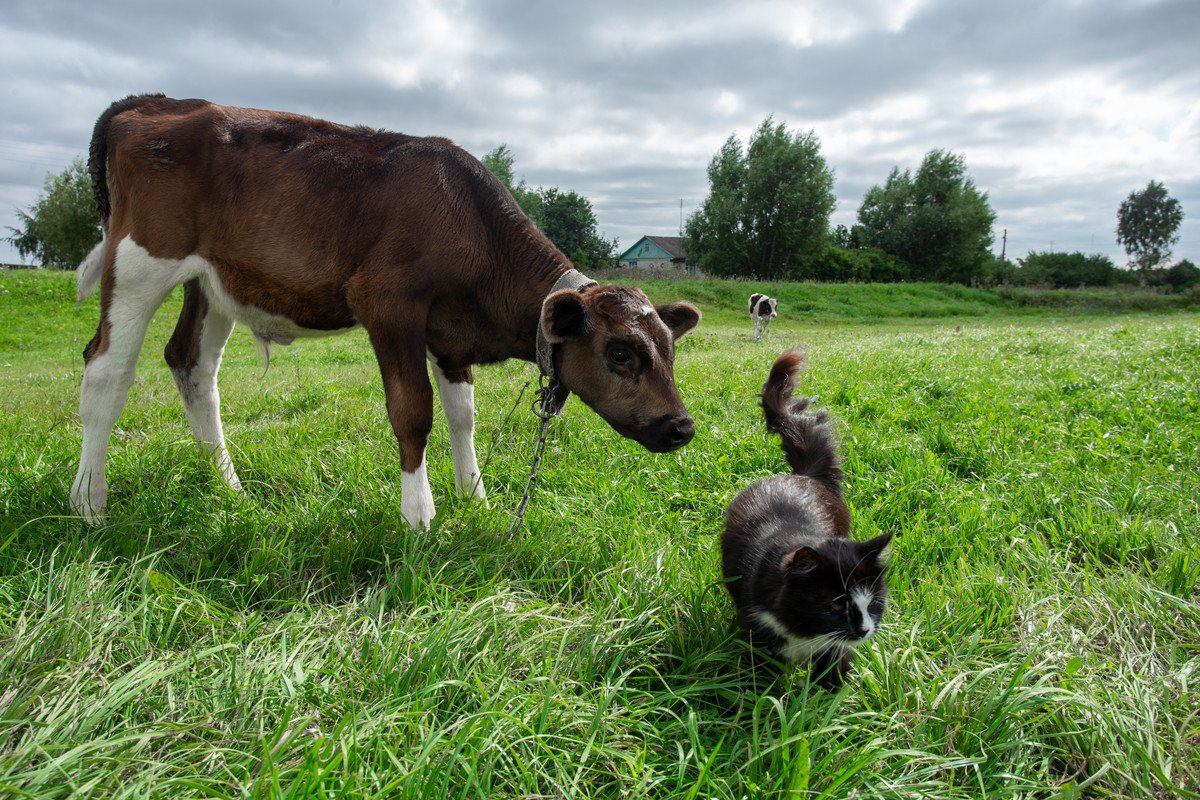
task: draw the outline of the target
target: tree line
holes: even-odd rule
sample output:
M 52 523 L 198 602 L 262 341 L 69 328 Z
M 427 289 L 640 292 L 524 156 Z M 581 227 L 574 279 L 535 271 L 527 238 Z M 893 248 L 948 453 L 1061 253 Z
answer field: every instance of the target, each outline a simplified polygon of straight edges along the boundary
M 994 215 L 987 195 L 970 179 L 963 156 L 936 148 L 926 154 L 917 170 L 893 168 L 884 182 L 867 190 L 853 225 L 830 228 L 829 219 L 835 207 L 834 174 L 822 155 L 814 132 L 795 132 L 768 116 L 745 144 L 732 134 L 707 165 L 709 194 L 685 223 L 688 259 L 709 275 L 779 280 L 886 282 L 917 281 L 1069 287 L 1136 283 L 1181 289 L 1200 284 L 1200 269 L 1186 260 L 1167 265 L 1183 219 L 1183 209 L 1159 181 L 1131 193 L 1117 210 L 1117 240 L 1129 254 L 1129 269 L 1120 269 L 1106 256 L 1097 254 L 1033 252 L 1015 263 L 992 254 Z M 6 238 L 22 256 L 48 267 L 74 268 L 100 238 L 99 223 L 92 199 L 91 179 L 81 158 L 61 173 L 48 175 L 41 195 L 29 210 L 17 210 L 21 225 Z M 600 235 L 591 202 L 579 193 L 554 187 L 533 187 L 515 177 L 515 157 L 503 143 L 481 158 L 536 224 L 581 269 L 616 266 L 617 241 Z
M 1118 269 L 1106 255 L 1031 253 L 1016 264 L 992 254 L 994 215 L 987 196 L 969 176 L 962 155 L 937 149 L 927 153 L 916 171 L 894 167 L 884 182 L 868 189 L 858 210 L 856 224 L 829 229 L 829 217 L 834 208 L 833 173 L 821 155 L 819 141 L 812 132 L 792 132 L 768 116 L 744 145 L 732 134 L 708 164 L 709 194 L 686 223 L 689 256 L 706 274 L 776 280 L 861 281 L 886 282 L 910 280 L 985 285 L 998 284 L 1072 286 L 1138 283 L 1183 288 L 1200 282 L 1200 270 L 1186 260 L 1165 269 L 1183 217 L 1182 208 L 1160 183 L 1152 181 L 1145 190 L 1132 192 L 1118 210 L 1117 242 L 1125 246 L 1132 271 Z

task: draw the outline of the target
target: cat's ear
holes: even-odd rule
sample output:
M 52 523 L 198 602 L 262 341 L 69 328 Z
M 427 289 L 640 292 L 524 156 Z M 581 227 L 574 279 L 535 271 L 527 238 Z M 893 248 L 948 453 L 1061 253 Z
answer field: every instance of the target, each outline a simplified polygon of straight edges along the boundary
M 882 552 L 890 543 L 893 537 L 893 532 L 887 532 L 868 540 L 862 542 L 860 546 L 865 555 L 878 557 Z
M 801 547 L 785 555 L 780 565 L 781 569 L 789 574 L 796 575 L 806 575 L 816 570 L 821 562 L 821 556 L 816 550 L 810 547 Z

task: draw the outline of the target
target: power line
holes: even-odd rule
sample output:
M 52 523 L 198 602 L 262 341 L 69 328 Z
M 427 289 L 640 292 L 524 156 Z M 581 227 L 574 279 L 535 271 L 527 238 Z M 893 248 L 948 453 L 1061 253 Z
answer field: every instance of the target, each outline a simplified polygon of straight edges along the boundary
M 72 160 L 84 156 L 83 151 L 73 148 L 69 148 L 52 145 L 38 145 L 4 140 L 0 140 L 0 150 L 26 158 L 31 158 L 37 160 L 52 160 L 56 162 Z
M 61 162 L 53 163 L 40 161 L 36 162 L 23 159 L 13 158 L 0 154 L 0 161 L 17 164 L 22 164 L 27 166 L 44 168 L 48 170 L 61 170 L 66 168 L 67 164 Z
M 0 139 L 0 147 L 37 152 L 43 152 L 50 150 L 61 151 L 67 153 L 81 154 L 85 148 L 77 148 L 57 145 L 41 144 L 30 142 L 25 142 L 14 140 L 6 140 Z

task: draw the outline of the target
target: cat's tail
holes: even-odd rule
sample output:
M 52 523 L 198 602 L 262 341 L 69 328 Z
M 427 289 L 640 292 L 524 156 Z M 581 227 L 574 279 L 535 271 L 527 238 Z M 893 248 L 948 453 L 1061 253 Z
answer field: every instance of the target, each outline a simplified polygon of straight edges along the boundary
M 807 367 L 804 353 L 794 350 L 789 350 L 780 355 L 773 364 L 760 396 L 767 430 L 780 436 L 783 451 L 794 473 L 807 476 L 819 481 L 839 494 L 843 476 L 835 440 L 825 412 L 805 413 L 811 400 L 807 396 L 793 397 L 797 378 Z

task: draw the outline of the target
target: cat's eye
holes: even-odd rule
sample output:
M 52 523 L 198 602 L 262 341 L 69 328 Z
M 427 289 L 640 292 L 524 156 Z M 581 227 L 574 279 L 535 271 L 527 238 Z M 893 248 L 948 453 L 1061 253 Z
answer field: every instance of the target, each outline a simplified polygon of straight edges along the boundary
M 846 611 L 846 603 L 842 601 L 836 601 L 832 603 L 833 609 L 837 612 L 842 613 Z

